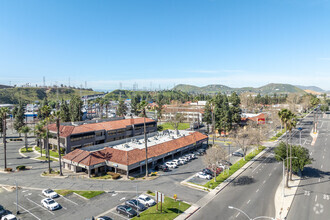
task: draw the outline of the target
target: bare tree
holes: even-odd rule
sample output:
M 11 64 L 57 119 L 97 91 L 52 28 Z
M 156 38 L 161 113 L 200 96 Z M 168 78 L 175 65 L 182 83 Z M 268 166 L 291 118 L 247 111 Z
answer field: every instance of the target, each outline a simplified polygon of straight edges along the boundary
M 241 148 L 243 152 L 244 158 L 245 159 L 246 154 L 249 148 L 250 148 L 258 142 L 256 136 L 257 134 L 258 136 L 258 130 L 252 126 L 250 125 L 244 126 L 246 127 L 236 129 L 234 133 L 233 134 L 233 140 L 236 145 Z M 260 137 L 259 141 L 261 139 Z
M 170 123 L 177 132 L 178 132 L 179 124 L 183 122 L 184 119 L 184 115 L 180 113 L 176 112 L 173 118 L 171 118 Z
M 216 180 L 216 178 L 217 164 L 219 161 L 226 160 L 227 154 L 226 150 L 222 147 L 221 146 L 213 145 L 212 147 L 207 150 L 205 155 L 203 157 L 203 162 L 207 167 L 211 168 L 214 173 L 214 183 Z
M 289 106 L 289 110 L 292 112 L 297 112 L 297 106 L 299 103 L 301 99 L 301 96 L 295 93 L 290 93 L 287 98 L 287 103 Z

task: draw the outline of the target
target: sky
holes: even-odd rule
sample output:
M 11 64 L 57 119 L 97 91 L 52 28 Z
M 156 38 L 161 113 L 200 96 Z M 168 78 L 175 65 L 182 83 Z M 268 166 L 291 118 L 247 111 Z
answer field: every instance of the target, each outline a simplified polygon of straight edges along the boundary
M 130 89 L 136 83 L 139 89 L 165 89 L 180 84 L 190 84 L 200 86 L 212 84 L 221 84 L 233 87 L 259 87 L 269 83 L 287 83 L 295 85 L 317 86 L 330 91 L 330 0 L 324 0 L 107 0 L 58 0 L 54 1 L 34 0 L 0 0 L 0 84 L 21 85 L 27 83 L 42 85 L 44 76 L 47 84 L 64 84 L 74 86 L 85 86 L 100 90 L 112 90 L 120 87 Z

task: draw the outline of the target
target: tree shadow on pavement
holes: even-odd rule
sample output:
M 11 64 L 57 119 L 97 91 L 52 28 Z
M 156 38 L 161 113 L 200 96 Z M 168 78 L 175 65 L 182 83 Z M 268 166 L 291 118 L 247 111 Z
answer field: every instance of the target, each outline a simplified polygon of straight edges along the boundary
M 252 178 L 248 176 L 243 176 L 236 178 L 233 182 L 234 186 L 245 185 L 251 184 L 255 182 L 256 181 Z

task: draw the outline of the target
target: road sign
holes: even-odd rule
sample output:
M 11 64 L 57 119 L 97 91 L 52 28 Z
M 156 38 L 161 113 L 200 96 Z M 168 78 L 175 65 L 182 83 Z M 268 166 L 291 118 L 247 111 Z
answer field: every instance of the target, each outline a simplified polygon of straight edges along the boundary
M 163 193 L 156 191 L 155 192 L 156 201 L 157 203 L 160 202 L 164 203 L 164 199 L 165 197 Z

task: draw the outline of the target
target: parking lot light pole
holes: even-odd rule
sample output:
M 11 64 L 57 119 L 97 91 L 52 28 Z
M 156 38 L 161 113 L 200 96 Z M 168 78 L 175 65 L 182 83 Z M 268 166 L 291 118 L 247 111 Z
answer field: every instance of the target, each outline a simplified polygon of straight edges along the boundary
M 18 204 L 18 187 L 17 182 L 15 179 L 16 193 L 16 213 L 17 215 L 21 213 L 19 213 Z
M 301 145 L 301 136 L 302 128 L 300 127 L 299 126 L 298 130 L 300 134 L 299 139 L 300 147 Z

